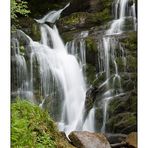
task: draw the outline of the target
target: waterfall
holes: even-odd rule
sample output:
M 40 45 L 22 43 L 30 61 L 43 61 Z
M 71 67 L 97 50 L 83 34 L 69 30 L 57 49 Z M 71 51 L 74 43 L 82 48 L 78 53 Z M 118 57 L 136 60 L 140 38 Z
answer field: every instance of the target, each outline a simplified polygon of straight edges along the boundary
M 115 13 L 115 18 L 112 23 L 110 27 L 106 32 L 103 38 L 104 52 L 105 56 L 103 57 L 105 58 L 104 65 L 106 76 L 106 84 L 107 92 L 104 93 L 103 99 L 104 109 L 103 118 L 103 122 L 101 131 L 104 132 L 105 132 L 106 128 L 105 127 L 107 119 L 107 112 L 110 99 L 114 98 L 117 96 L 118 96 L 123 93 L 122 87 L 121 84 L 121 78 L 118 72 L 118 66 L 116 60 L 116 45 L 121 51 L 121 56 L 123 60 L 124 65 L 126 68 L 126 59 L 123 47 L 120 45 L 118 45 L 118 41 L 113 37 L 122 33 L 123 33 L 123 26 L 126 20 L 129 16 L 133 16 L 132 17 L 134 21 L 133 26 L 134 30 L 136 30 L 136 20 L 135 7 L 135 3 L 133 0 L 133 4 L 130 9 L 129 7 L 128 9 L 128 0 L 116 0 L 115 3 L 114 11 Z M 111 61 L 115 68 L 115 70 L 113 80 L 113 87 L 111 90 L 111 85 L 109 81 L 108 80 L 110 77 L 110 63 Z M 128 10 L 132 12 L 131 14 L 127 12 L 129 11 Z
M 32 92 L 29 91 L 29 86 L 28 75 L 27 64 L 25 59 L 23 55 L 24 54 L 21 54 L 19 47 L 20 47 L 19 42 L 16 38 L 12 38 L 11 41 L 12 53 L 11 57 L 12 67 L 12 75 L 13 73 L 12 80 L 12 94 L 17 95 L 20 97 L 25 98 L 32 98 Z
M 66 47 L 67 45 L 68 53 L 74 55 L 77 59 L 79 63 L 82 70 L 84 70 L 85 65 L 86 67 L 86 47 L 85 38 L 88 36 L 89 32 L 87 31 L 82 31 L 78 37 L 78 39 L 74 39 L 73 41 L 67 42 Z M 86 71 L 82 71 L 84 72 Z
M 19 58 L 15 57 L 15 59 L 19 61 L 21 66 L 26 70 L 28 69 L 29 75 L 28 73 L 29 79 L 29 88 L 33 95 L 30 99 L 36 99 L 36 91 L 40 92 L 40 94 L 44 98 L 39 102 L 42 109 L 49 96 L 56 97 L 52 99 L 56 99 L 57 95 L 51 95 L 58 93 L 58 100 L 61 101 L 60 106 L 61 108 L 58 114 L 60 114 L 60 119 L 58 119 L 59 129 L 64 131 L 68 134 L 70 132 L 74 130 L 82 130 L 83 118 L 83 111 L 85 100 L 86 88 L 83 74 L 82 67 L 86 63 L 85 56 L 85 52 L 82 51 L 85 45 L 83 40 L 81 41 L 80 48 L 80 65 L 75 56 L 67 52 L 67 49 L 62 40 L 59 34 L 57 27 L 54 24 L 53 28 L 52 28 L 45 24 L 40 24 L 41 36 L 41 42 L 36 42 L 31 39 L 21 31 L 20 32 L 19 36 L 29 40 L 28 44 L 26 45 L 25 49 L 28 54 L 28 61 L 26 62 L 24 57 L 19 54 Z M 36 90 L 36 83 L 40 83 L 40 87 Z M 38 82 L 34 81 L 38 79 L 36 75 L 39 75 Z M 13 48 L 19 49 L 19 44 L 18 46 Z M 58 88 L 55 93 L 55 87 Z M 29 63 L 28 67 L 25 63 Z M 49 16 L 49 19 L 52 18 L 52 16 Z M 20 75 L 20 77 L 22 73 L 26 74 L 23 71 Z M 64 7 L 60 12 L 65 9 Z M 19 80 L 23 78 L 17 78 Z M 82 35 L 83 37 L 83 32 Z
M 46 14 L 43 18 L 38 20 L 36 19 L 35 18 L 36 22 L 37 22 L 41 24 L 45 23 L 46 22 L 55 23 L 55 21 L 59 19 L 62 12 L 63 11 L 68 7 L 69 7 L 70 3 L 68 3 L 65 7 L 57 11 L 52 11 Z
M 93 107 L 89 112 L 88 116 L 86 120 L 83 125 L 83 129 L 84 131 L 88 131 L 95 132 L 95 108 Z
M 36 21 L 39 23 L 41 35 L 41 40 L 37 42 L 32 40 L 30 37 L 20 30 L 19 29 L 12 39 L 12 53 L 11 57 L 12 63 L 12 93 L 22 98 L 27 99 L 37 104 L 42 108 L 46 108 L 50 112 L 57 123 L 60 130 L 66 132 L 67 136 L 71 131 L 78 130 L 96 131 L 96 122 L 95 118 L 96 114 L 96 106 L 94 105 L 88 112 L 84 121 L 85 107 L 85 102 L 87 87 L 87 78 L 85 73 L 85 69 L 87 64 L 86 53 L 86 39 L 89 35 L 89 31 L 83 31 L 79 33 L 79 35 L 65 45 L 62 40 L 55 24 L 55 21 L 60 18 L 62 11 L 66 9 L 69 5 L 68 3 L 64 8 L 56 11 L 51 11 L 42 18 Z M 126 53 L 124 47 L 123 48 L 116 37 L 124 32 L 124 24 L 128 18 L 132 18 L 133 22 L 133 30 L 136 31 L 136 19 L 135 0 L 131 6 L 128 5 L 128 0 L 115 0 L 114 7 L 114 19 L 111 23 L 109 28 L 98 40 L 97 45 L 98 53 L 97 57 L 98 63 L 98 74 L 105 74 L 105 81 L 97 87 L 99 89 L 103 87 L 105 91 L 100 96 L 102 100 L 103 110 L 103 118 L 101 131 L 106 133 L 106 124 L 108 117 L 108 107 L 111 100 L 123 95 L 124 93 L 121 83 L 120 71 L 119 71 L 117 59 L 117 50 L 119 50 L 124 67 L 124 71 L 126 71 Z M 52 28 L 44 22 L 49 22 L 53 24 Z M 23 47 L 23 52 L 19 51 Z

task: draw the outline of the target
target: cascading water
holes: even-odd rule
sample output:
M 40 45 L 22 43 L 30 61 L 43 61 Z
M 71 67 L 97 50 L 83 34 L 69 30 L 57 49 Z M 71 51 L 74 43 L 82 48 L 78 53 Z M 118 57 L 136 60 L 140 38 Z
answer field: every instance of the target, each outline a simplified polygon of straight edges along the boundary
M 81 69 L 83 69 L 86 65 L 86 48 L 85 39 L 88 35 L 88 31 L 85 31 L 81 32 L 78 38 L 80 38 L 78 41 L 76 40 L 71 41 L 66 44 L 68 51 L 68 53 L 74 55 L 77 59 L 79 62 Z
M 106 32 L 106 33 L 103 38 L 104 49 L 105 55 L 104 67 L 106 75 L 106 79 L 107 83 L 106 82 L 107 92 L 105 92 L 103 97 L 105 98 L 103 100 L 104 104 L 104 108 L 103 123 L 101 131 L 104 132 L 105 132 L 105 128 L 107 117 L 107 113 L 109 102 L 111 99 L 117 97 L 115 96 L 120 96 L 120 94 L 122 94 L 121 80 L 120 76 L 118 72 L 118 66 L 116 60 L 116 47 L 118 44 L 118 43 L 114 37 L 114 35 L 118 35 L 122 33 L 123 31 L 123 27 L 126 20 L 126 18 L 127 18 L 131 15 L 133 20 L 134 20 L 133 27 L 135 31 L 136 29 L 135 25 L 136 23 L 135 7 L 135 3 L 133 0 L 133 5 L 128 10 L 128 0 L 116 0 L 114 9 L 115 15 L 115 21 L 114 19 L 110 27 Z M 110 85 L 109 81 L 107 81 L 110 77 L 110 63 L 111 61 L 115 68 L 115 73 L 113 79 L 113 89 L 110 89 Z M 121 51 L 121 56 L 123 60 L 124 65 L 126 68 L 126 60 L 123 47 L 120 45 L 119 44 L 119 48 Z M 130 10 L 132 10 L 132 15 L 129 13 L 127 12 Z M 118 86 L 115 86 L 116 85 Z
M 40 24 L 41 32 L 41 42 L 36 42 L 31 39 L 25 49 L 30 52 L 28 56 L 30 65 L 28 66 L 30 74 L 29 73 L 30 79 L 29 80 L 30 87 L 30 91 L 34 95 L 33 98 L 35 98 L 36 85 L 35 84 L 34 79 L 36 79 L 36 73 L 39 73 L 40 86 L 39 90 L 44 99 L 40 103 L 40 107 L 43 107 L 49 96 L 55 91 L 54 88 L 55 86 L 58 87 L 58 96 L 61 101 L 60 108 L 61 106 L 61 114 L 60 118 L 57 122 L 59 123 L 59 128 L 67 133 L 74 130 L 82 130 L 83 111 L 85 100 L 85 95 L 86 91 L 85 82 L 83 77 L 83 73 L 81 67 L 85 62 L 85 53 L 80 50 L 81 56 L 81 64 L 79 65 L 76 58 L 72 54 L 68 54 L 66 47 L 62 41 L 59 34 L 56 26 L 54 24 L 53 28 L 52 28 L 45 24 Z M 21 32 L 20 31 L 20 35 L 27 39 L 28 36 Z M 25 62 L 24 57 L 20 56 L 18 52 L 18 55 L 22 58 L 21 62 Z M 35 67 L 36 62 L 39 67 L 36 71 Z M 26 69 L 26 65 L 23 63 L 21 66 Z M 82 42 L 81 49 L 83 50 L 84 45 Z M 65 8 L 61 9 L 59 15 Z M 49 17 L 53 17 L 51 14 Z M 19 46 L 15 47 L 19 49 Z M 56 16 L 57 18 L 60 16 Z M 47 19 L 50 20 L 50 18 Z
M 94 129 L 95 125 L 95 108 L 93 107 L 89 112 L 88 116 L 83 125 L 83 129 L 84 131 L 88 131 L 95 132 L 95 127 Z
M 12 82 L 16 82 L 14 83 L 12 83 L 12 95 L 18 95 L 19 97 L 26 98 L 32 98 L 32 94 L 29 90 L 28 72 L 27 68 L 27 64 L 25 59 L 22 53 L 22 55 L 21 55 L 19 47 L 19 42 L 16 38 L 12 38 L 11 40 L 12 50 L 11 63 L 12 61 L 12 73 L 13 73 L 17 74 L 13 77 L 12 78 Z
M 86 43 L 85 38 L 89 35 L 89 31 L 82 31 L 74 40 L 69 42 L 65 46 L 60 36 L 56 25 L 49 27 L 45 22 L 53 23 L 59 18 L 62 11 L 70 5 L 68 4 L 62 9 L 50 12 L 41 19 L 35 21 L 39 22 L 41 34 L 41 42 L 34 42 L 31 38 L 21 31 L 19 31 L 12 40 L 12 69 L 17 75 L 12 78 L 12 92 L 23 98 L 27 98 L 34 102 L 39 104 L 41 108 L 45 107 L 48 101 L 52 104 L 49 105 L 52 110 L 53 116 L 58 124 L 60 130 L 65 131 L 67 135 L 74 130 L 82 130 L 95 131 L 95 125 L 96 123 L 95 118 L 96 106 L 94 105 L 90 110 L 84 121 L 85 102 L 86 92 L 86 88 L 85 79 L 87 83 L 87 79 L 85 74 L 86 58 Z M 126 54 L 123 48 L 115 37 L 124 32 L 124 24 L 127 18 L 131 17 L 133 20 L 133 27 L 136 32 L 136 20 L 135 1 L 129 8 L 128 4 L 128 0 L 115 0 L 114 10 L 115 18 L 111 24 L 110 28 L 105 33 L 101 39 L 98 39 L 98 73 L 105 73 L 106 80 L 97 88 L 105 87 L 105 91 L 102 96 L 104 110 L 103 115 L 102 132 L 105 132 L 107 117 L 108 106 L 111 100 L 120 96 L 124 95 L 121 84 L 121 80 L 116 57 L 117 57 L 116 49 L 120 50 L 122 60 L 126 72 Z M 25 40 L 25 56 L 19 51 L 21 39 Z M 111 63 L 114 68 L 114 72 L 111 72 Z M 38 93 L 40 97 L 38 99 Z

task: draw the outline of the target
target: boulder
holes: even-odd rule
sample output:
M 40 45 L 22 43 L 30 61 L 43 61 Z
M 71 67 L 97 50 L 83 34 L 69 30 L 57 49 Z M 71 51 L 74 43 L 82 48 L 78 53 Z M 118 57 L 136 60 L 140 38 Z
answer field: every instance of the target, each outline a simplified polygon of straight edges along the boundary
M 127 136 L 126 141 L 129 146 L 129 147 L 136 148 L 137 148 L 137 132 L 133 132 L 131 133 Z
M 71 132 L 69 136 L 70 139 L 73 145 L 79 148 L 111 148 L 111 147 L 105 136 L 103 134 L 93 133 L 85 131 L 73 131 L 75 132 Z
M 126 134 L 122 134 L 118 133 L 120 134 L 105 134 L 106 137 L 110 144 L 121 143 L 126 140 L 127 136 Z

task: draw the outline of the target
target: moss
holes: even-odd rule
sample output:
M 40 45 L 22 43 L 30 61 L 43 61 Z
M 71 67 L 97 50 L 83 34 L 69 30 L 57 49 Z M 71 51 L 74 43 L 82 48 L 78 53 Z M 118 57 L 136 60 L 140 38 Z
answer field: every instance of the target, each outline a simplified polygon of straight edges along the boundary
M 64 25 L 74 25 L 84 23 L 86 18 L 87 18 L 88 14 L 87 12 L 77 12 L 73 13 L 70 15 L 63 18 L 61 18 L 60 23 L 62 23 Z
M 126 18 L 124 24 L 123 25 L 123 29 L 122 27 L 123 31 L 129 31 L 134 29 L 133 19 L 129 18 Z
M 105 73 L 101 73 L 103 74 L 99 74 L 97 78 L 96 78 L 94 82 L 93 80 L 93 86 L 99 87 L 98 86 L 100 85 L 105 81 L 106 77 Z
M 93 37 L 89 36 L 90 37 L 87 37 L 85 41 L 86 41 L 86 47 L 88 51 L 96 53 L 97 51 L 97 45 L 95 39 Z
M 102 126 L 103 118 L 103 108 L 99 107 L 98 106 L 95 110 L 95 120 L 96 120 L 95 124 L 96 122 L 95 126 L 97 130 L 97 131 L 101 131 L 100 130 Z
M 76 33 L 77 35 L 78 31 L 77 30 L 74 30 L 70 31 L 62 33 L 62 39 L 63 39 L 65 43 L 73 40 L 75 36 Z
M 12 147 L 37 147 L 35 148 L 44 147 L 52 147 L 50 148 L 59 147 L 68 148 L 73 147 L 67 143 L 68 142 L 64 140 L 62 136 L 58 131 L 56 126 L 54 122 L 49 116 L 47 112 L 41 110 L 38 106 L 34 105 L 29 102 L 21 100 L 18 100 L 14 103 L 12 103 L 11 108 L 11 143 Z
M 116 62 L 118 66 L 118 71 L 123 72 L 124 72 L 125 68 L 125 65 L 123 59 L 124 58 L 118 57 L 116 58 Z
M 120 39 L 121 44 L 129 51 L 136 51 L 137 47 L 137 33 L 135 32 L 128 32 L 127 36 L 125 37 L 127 38 Z
M 87 64 L 86 67 L 86 72 L 87 82 L 89 85 L 94 83 L 93 82 L 95 79 L 96 71 L 95 67 L 90 64 Z
M 40 28 L 38 24 L 37 23 L 33 23 L 31 27 L 31 35 L 30 35 L 33 39 L 34 40 L 39 41 L 41 39 Z
M 21 53 L 25 53 L 25 47 L 22 45 L 23 46 L 19 46 L 21 47 L 19 48 Z
M 96 23 L 101 25 L 102 24 L 103 24 L 108 21 L 112 19 L 112 16 L 110 14 L 110 10 L 107 8 L 104 9 L 100 12 L 90 13 L 87 18 L 86 21 L 88 23 L 94 23 L 92 24 Z
M 136 57 L 134 57 L 130 55 L 128 56 L 127 57 L 127 71 L 130 72 L 136 72 L 137 70 L 137 61 Z
M 103 10 L 98 12 L 96 11 L 91 13 L 85 12 L 77 12 L 73 13 L 68 16 L 61 18 L 59 22 L 59 26 L 63 26 L 61 27 L 68 26 L 66 27 L 73 29 L 70 27 L 75 27 L 75 29 L 78 28 L 90 28 L 92 26 L 96 25 L 100 25 L 104 24 L 108 21 L 112 19 L 112 16 L 109 14 L 111 14 L 109 9 L 108 8 L 104 8 Z
M 106 124 L 107 128 L 107 131 L 110 132 L 119 133 L 117 132 L 127 133 L 125 134 L 129 133 L 134 129 L 135 132 L 136 130 L 136 123 L 137 121 L 135 113 L 125 112 L 126 113 L 122 113 L 115 116 L 111 118 L 107 121 L 107 126 Z M 132 128 L 127 128 L 130 127 Z

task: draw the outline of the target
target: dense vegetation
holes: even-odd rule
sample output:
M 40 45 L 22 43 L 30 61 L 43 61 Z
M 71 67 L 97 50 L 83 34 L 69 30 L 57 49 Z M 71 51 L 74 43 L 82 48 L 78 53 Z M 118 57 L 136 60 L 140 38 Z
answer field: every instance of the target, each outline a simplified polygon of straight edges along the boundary
M 21 100 L 18 99 L 15 103 L 12 103 L 11 110 L 11 143 L 12 147 L 17 148 L 17 147 L 42 148 L 48 147 L 53 148 L 59 147 L 60 148 L 71 148 L 72 146 L 68 144 L 68 143 L 62 136 L 58 131 L 56 126 L 52 119 L 49 117 L 48 113 L 42 110 L 37 106 L 27 101 Z
M 18 15 L 26 16 L 30 13 L 30 9 L 29 11 L 27 4 L 29 4 L 25 1 L 21 1 L 11 0 L 11 17 L 12 25 L 12 29 L 16 29 L 15 28 L 17 25 L 18 19 Z

